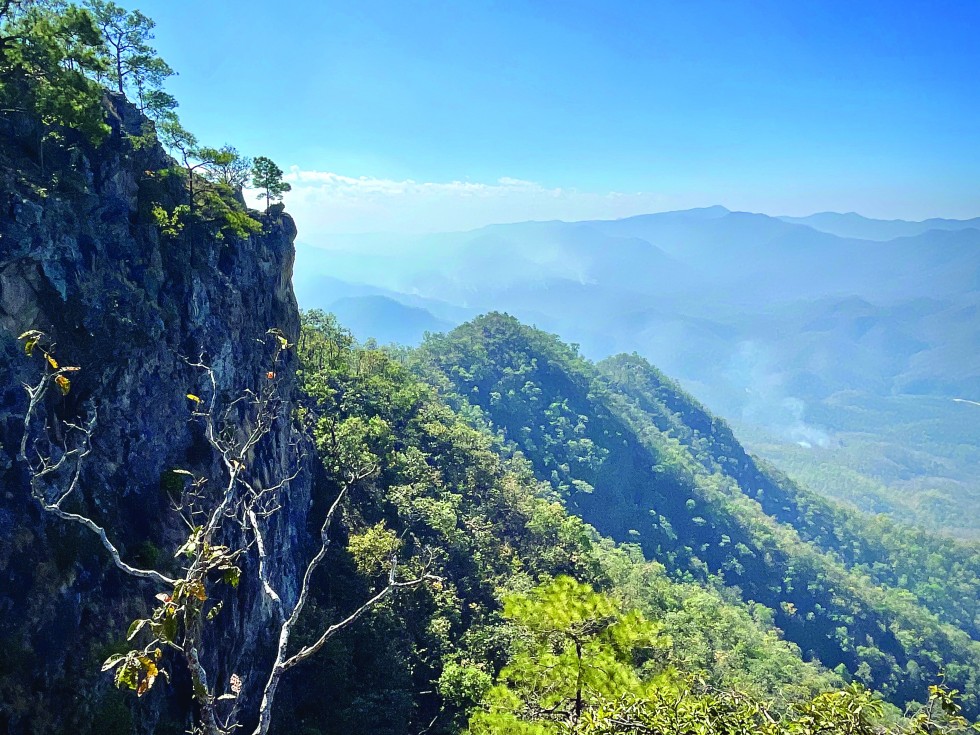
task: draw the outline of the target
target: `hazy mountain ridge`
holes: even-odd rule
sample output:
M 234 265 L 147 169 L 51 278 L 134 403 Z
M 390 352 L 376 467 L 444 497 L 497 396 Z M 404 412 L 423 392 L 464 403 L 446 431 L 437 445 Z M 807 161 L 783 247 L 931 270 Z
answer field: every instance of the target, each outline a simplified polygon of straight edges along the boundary
M 968 397 L 980 395 L 980 321 L 980 234 L 975 221 L 940 221 L 941 229 L 921 229 L 928 223 L 884 223 L 900 236 L 885 241 L 856 238 L 857 230 L 835 234 L 819 230 L 828 216 L 806 222 L 713 207 L 603 221 L 518 223 L 430 236 L 346 236 L 333 241 L 341 250 L 298 247 L 298 273 L 328 272 L 339 279 L 372 284 L 400 303 L 427 309 L 438 319 L 457 324 L 481 311 L 501 309 L 579 343 L 585 355 L 597 359 L 622 351 L 638 351 L 704 399 L 714 410 L 738 422 L 763 427 L 786 443 L 825 444 L 832 435 L 846 442 L 854 428 L 847 413 L 819 409 L 822 402 L 837 406 L 855 391 L 869 399 L 885 400 L 894 395 Z M 930 432 L 909 431 L 908 442 L 933 442 L 927 453 L 960 463 L 958 476 L 980 476 L 980 466 Z M 933 427 L 961 419 L 950 407 L 927 400 Z M 297 296 L 302 306 L 329 306 L 298 279 Z M 918 487 L 918 492 L 938 492 L 943 503 L 957 505 L 954 485 Z M 363 335 L 388 333 L 386 324 L 363 324 Z M 868 229 L 878 221 L 861 218 Z
M 758 310 L 774 304 L 808 299 L 859 296 L 875 304 L 887 305 L 913 298 L 974 301 L 980 285 L 980 229 L 933 231 L 895 238 L 887 243 L 842 237 L 763 215 L 714 209 L 646 215 L 619 220 L 578 222 L 535 222 L 496 225 L 469 232 L 410 237 L 348 236 L 336 240 L 339 250 L 302 246 L 299 253 L 304 272 L 311 275 L 326 271 L 327 258 L 334 278 L 387 288 L 395 298 L 426 297 L 474 308 L 503 306 L 496 299 L 543 284 L 567 282 L 634 295 L 636 311 L 658 302 L 708 315 L 722 302 Z M 374 267 L 383 259 L 387 267 Z
M 588 355 L 598 357 L 621 350 L 638 350 L 690 385 L 717 384 L 725 363 L 737 360 L 745 342 L 762 343 L 778 355 L 774 361 L 802 374 L 826 373 L 800 396 L 810 401 L 853 386 L 846 380 L 835 380 L 834 373 L 854 358 L 840 338 L 842 332 L 857 333 L 872 349 L 860 349 L 862 362 L 873 361 L 875 369 L 861 372 L 881 376 L 877 390 L 970 394 L 980 389 L 980 372 L 971 356 L 978 332 L 969 316 L 980 305 L 980 229 L 929 231 L 884 242 L 843 238 L 775 218 L 714 208 L 581 223 L 537 222 L 493 226 L 470 232 L 401 238 L 363 237 L 363 248 L 341 252 L 300 247 L 298 271 L 311 274 L 324 271 L 329 258 L 333 277 L 384 287 L 391 298 L 427 309 L 446 321 L 461 321 L 482 310 L 504 308 L 580 342 Z M 326 306 L 300 277 L 296 285 L 303 306 Z M 820 327 L 830 303 L 848 304 L 832 328 Z M 936 350 L 950 357 L 934 375 L 929 371 L 940 362 L 927 356 Z M 357 236 L 338 239 L 344 248 L 357 248 Z M 689 358 L 677 353 L 687 344 L 698 345 Z M 669 323 L 669 339 L 656 335 L 663 323 Z M 852 298 L 862 299 L 864 314 L 853 310 Z M 705 365 L 696 356 L 711 355 L 711 364 Z M 869 345 L 880 331 L 883 345 Z M 454 318 L 445 303 L 460 309 Z
M 424 308 L 405 305 L 385 295 L 364 295 L 343 297 L 331 303 L 328 308 L 362 340 L 373 338 L 382 343 L 408 343 L 421 340 L 426 332 L 434 332 L 445 331 L 453 326 L 450 322 L 438 319 Z
M 802 217 L 782 216 L 778 219 L 788 222 L 805 225 L 821 231 L 845 237 L 855 237 L 864 239 L 885 241 L 900 237 L 919 234 L 932 230 L 959 230 L 971 228 L 980 228 L 980 217 L 964 220 L 940 218 L 932 218 L 921 221 L 896 220 L 882 220 L 865 217 L 855 212 L 843 213 L 824 212 Z

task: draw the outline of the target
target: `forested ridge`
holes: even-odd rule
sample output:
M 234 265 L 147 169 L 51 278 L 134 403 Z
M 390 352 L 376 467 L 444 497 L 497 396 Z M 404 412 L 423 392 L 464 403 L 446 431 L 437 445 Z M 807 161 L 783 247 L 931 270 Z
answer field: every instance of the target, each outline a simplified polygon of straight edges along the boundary
M 804 540 L 813 543 L 880 584 L 903 588 L 914 593 L 918 601 L 942 620 L 965 630 L 975 639 L 980 635 L 977 592 L 980 587 L 980 553 L 975 544 L 960 543 L 912 527 L 891 522 L 887 517 L 862 514 L 833 503 L 801 487 L 760 459 L 748 456 L 725 423 L 708 412 L 667 377 L 637 355 L 622 355 L 599 362 L 598 370 L 616 388 L 628 395 L 628 401 L 647 415 L 657 428 L 687 445 L 697 460 L 709 472 L 719 471 L 734 478 L 742 489 L 753 489 L 762 510 L 779 521 L 792 525 Z
M 900 703 L 914 698 L 914 691 L 942 670 L 968 692 L 975 691 L 979 645 L 973 640 L 976 566 L 972 549 L 840 509 L 790 484 L 746 455 L 727 428 L 640 358 L 623 355 L 593 366 L 552 336 L 524 326 L 504 315 L 489 315 L 429 341 L 420 349 L 421 363 L 436 370 L 453 401 L 479 406 L 496 431 L 530 460 L 541 476 L 548 477 L 574 510 L 611 537 L 639 544 L 650 557 L 663 560 L 673 572 L 702 579 L 717 575 L 727 586 L 739 588 L 744 599 L 764 603 L 789 639 L 830 668 L 839 667 Z M 946 587 L 952 577 L 960 586 Z
M 543 458 L 550 473 L 537 468 L 536 443 L 511 441 L 490 410 L 479 408 L 477 380 L 494 382 L 497 368 L 534 395 L 537 370 L 554 377 L 571 366 L 588 367 L 569 347 L 504 315 L 490 315 L 429 342 L 417 352 L 361 347 L 330 315 L 307 313 L 299 348 L 304 366 L 301 375 L 312 416 L 320 414 L 314 432 L 327 467 L 340 468 L 348 440 L 360 447 L 360 460 L 383 468 L 358 498 L 357 523 L 370 534 L 383 527 L 433 553 L 441 583 L 429 593 L 438 603 L 419 606 L 417 598 L 401 598 L 386 633 L 399 639 L 405 670 L 439 677 L 435 696 L 413 714 L 436 731 L 453 732 L 469 719 L 473 732 L 509 732 L 509 727 L 547 728 L 550 720 L 540 709 L 548 695 L 567 705 L 552 687 L 541 687 L 540 653 L 532 656 L 535 625 L 573 625 L 557 610 L 610 606 L 634 619 L 637 650 L 597 647 L 596 654 L 639 665 L 621 672 L 632 684 L 614 681 L 595 684 L 590 701 L 643 709 L 639 702 L 658 701 L 646 714 L 655 720 L 658 709 L 677 706 L 672 696 L 690 696 L 694 721 L 712 721 L 699 707 L 724 709 L 742 697 L 756 704 L 709 733 L 740 723 L 762 729 L 769 716 L 791 730 L 793 717 L 828 692 L 861 692 L 860 684 L 886 691 L 889 682 L 922 687 L 916 697 L 927 698 L 928 674 L 905 684 L 905 671 L 885 670 L 884 686 L 860 666 L 873 655 L 864 645 L 854 668 L 831 671 L 781 632 L 786 619 L 807 617 L 788 601 L 776 609 L 740 593 L 723 571 L 712 572 L 691 548 L 661 546 L 644 558 L 643 535 L 631 527 L 620 545 L 579 520 L 577 513 L 601 527 L 609 521 L 574 493 L 597 497 L 603 490 L 597 473 L 575 476 L 573 461 L 594 471 L 608 458 L 581 426 L 615 416 L 601 411 L 568 422 L 568 407 L 551 407 L 549 423 L 539 426 L 539 442 L 561 452 L 571 445 L 577 456 Z M 842 589 L 834 614 L 898 619 L 891 625 L 938 624 L 922 611 L 903 617 L 888 609 L 875 609 L 853 589 Z M 867 582 L 812 551 L 841 583 Z M 303 712 L 310 722 L 322 722 L 324 701 L 311 696 Z M 442 369 L 474 378 L 463 398 Z M 400 698 L 387 692 L 387 699 L 405 702 L 404 722 L 412 723 L 409 679 Z M 474 363 L 460 353 L 470 348 L 499 361 Z M 768 565 L 789 551 L 760 549 Z M 892 688 L 890 699 L 902 707 L 884 711 L 888 720 L 905 707 Z M 661 376 L 677 402 L 691 400 Z M 959 667 L 971 687 L 972 659 Z M 589 390 L 580 373 L 565 384 Z M 594 394 L 609 396 L 610 387 L 593 384 Z M 489 400 L 498 403 L 507 393 L 491 389 Z M 547 432 L 569 432 L 548 445 Z M 523 370 L 512 367 L 517 354 L 527 360 Z M 953 645 L 937 631 L 934 645 Z M 968 639 L 963 633 L 946 631 L 958 643 Z M 517 607 L 533 618 L 533 624 L 512 611 Z M 686 471 L 673 456 L 671 472 Z M 357 542 L 348 546 L 363 554 L 368 547 Z M 797 584 L 808 572 L 791 571 Z M 626 424 L 615 438 L 624 443 Z M 513 720 L 511 708 L 528 720 Z M 608 517 L 623 511 L 610 505 Z M 851 680 L 859 689 L 842 689 Z M 947 682 L 955 685 L 945 663 Z
M 976 550 L 838 508 L 792 484 L 745 453 L 727 427 L 641 358 L 625 355 L 592 365 L 559 339 L 494 312 L 410 351 L 359 343 L 330 314 L 298 312 L 290 283 L 295 227 L 278 201 L 289 188 L 274 162 L 200 144 L 180 123 L 163 84 L 172 71 L 152 48 L 152 19 L 102 0 L 85 3 L 0 1 L 0 162 L 0 326 L 8 374 L 0 388 L 0 532 L 0 730 L 21 733 L 389 733 L 766 733 L 778 735 L 965 732 L 978 713 L 977 573 Z M 247 206 L 241 189 L 261 189 L 265 212 Z

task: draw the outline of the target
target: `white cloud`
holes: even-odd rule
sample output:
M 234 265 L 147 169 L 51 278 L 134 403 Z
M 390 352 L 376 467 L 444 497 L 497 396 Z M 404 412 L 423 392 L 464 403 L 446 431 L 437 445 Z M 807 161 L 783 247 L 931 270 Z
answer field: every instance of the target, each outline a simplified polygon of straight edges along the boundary
M 385 232 L 419 233 L 474 229 L 488 224 L 529 220 L 613 218 L 683 206 L 695 206 L 701 202 L 687 203 L 652 193 L 588 192 L 571 188 L 547 187 L 535 182 L 505 176 L 492 183 L 466 181 L 426 182 L 367 177 L 351 177 L 334 172 L 305 170 L 294 167 L 284 176 L 293 189 L 286 197 L 287 208 L 297 222 L 302 240 L 315 244 L 320 236 L 344 233 Z

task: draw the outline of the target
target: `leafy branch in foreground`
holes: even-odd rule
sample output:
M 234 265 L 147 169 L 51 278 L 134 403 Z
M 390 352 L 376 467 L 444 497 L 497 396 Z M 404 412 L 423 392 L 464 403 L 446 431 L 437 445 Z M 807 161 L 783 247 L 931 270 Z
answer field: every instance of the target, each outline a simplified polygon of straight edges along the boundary
M 91 451 L 91 438 L 97 423 L 97 412 L 93 409 L 83 422 L 78 423 L 66 422 L 56 425 L 46 410 L 46 401 L 54 394 L 67 395 L 72 387 L 68 375 L 78 371 L 78 367 L 60 365 L 54 354 L 55 346 L 42 331 L 31 330 L 19 336 L 28 357 L 39 354 L 43 361 L 42 372 L 39 381 L 33 385 L 24 385 L 29 400 L 25 420 L 25 428 L 20 444 L 19 457 L 27 466 L 32 496 L 45 511 L 65 521 L 82 525 L 97 535 L 116 566 L 130 576 L 153 580 L 162 584 L 173 584 L 174 580 L 156 571 L 136 568 L 124 562 L 104 529 L 86 516 L 66 510 L 65 506 L 79 488 L 83 460 Z
M 227 735 L 243 726 L 243 710 L 253 708 L 239 697 L 254 676 L 263 692 L 257 709 L 254 735 L 266 735 L 272 723 L 275 697 L 284 673 L 315 655 L 333 636 L 345 629 L 393 593 L 438 580 L 426 563 L 416 575 L 402 579 L 396 544 L 388 549 L 387 577 L 379 590 L 343 619 L 324 628 L 315 641 L 292 652 L 289 643 L 311 594 L 313 579 L 326 558 L 332 527 L 351 488 L 376 472 L 376 466 L 360 464 L 344 467 L 344 480 L 321 525 L 318 550 L 306 564 L 295 603 L 289 604 L 287 590 L 277 589 L 273 569 L 284 567 L 283 551 L 269 544 L 268 536 L 289 487 L 301 471 L 300 437 L 290 422 L 287 403 L 282 399 L 279 364 L 292 346 L 281 331 L 273 328 L 265 335 L 272 354 L 272 365 L 259 388 L 246 390 L 234 400 L 222 401 L 213 369 L 201 359 L 187 363 L 202 373 L 205 390 L 187 394 L 193 420 L 198 422 L 223 471 L 217 476 L 204 478 L 181 468 L 171 471 L 181 487 L 171 493 L 172 507 L 187 528 L 186 540 L 175 552 L 180 574 L 137 568 L 125 562 L 106 529 L 85 513 L 66 510 L 65 505 L 81 506 L 83 468 L 97 424 L 95 410 L 81 423 L 54 420 L 56 407 L 49 402 L 57 395 L 67 395 L 72 386 L 67 376 L 79 368 L 59 365 L 54 346 L 43 332 L 31 330 L 21 336 L 27 356 L 42 359 L 42 372 L 36 383 L 24 386 L 29 397 L 19 455 L 29 474 L 31 493 L 43 510 L 63 520 L 80 524 L 97 535 L 118 569 L 127 575 L 155 584 L 157 605 L 148 616 L 131 622 L 126 640 L 144 642 L 139 647 L 107 658 L 101 670 L 114 672 L 116 685 L 144 696 L 161 676 L 169 676 L 164 664 L 173 656 L 189 671 L 196 708 L 195 731 L 205 735 Z M 268 673 L 226 671 L 231 651 L 204 651 L 206 624 L 221 624 L 222 597 L 243 583 L 257 585 L 274 610 L 278 639 L 274 661 Z M 262 485 L 251 467 L 260 446 L 272 440 L 271 432 L 284 427 L 290 436 L 285 447 L 292 470 L 272 484 Z M 228 681 L 227 691 L 218 693 L 216 681 Z M 243 578 L 244 568 L 256 570 L 254 579 Z M 208 670 L 204 660 L 218 660 L 217 669 Z

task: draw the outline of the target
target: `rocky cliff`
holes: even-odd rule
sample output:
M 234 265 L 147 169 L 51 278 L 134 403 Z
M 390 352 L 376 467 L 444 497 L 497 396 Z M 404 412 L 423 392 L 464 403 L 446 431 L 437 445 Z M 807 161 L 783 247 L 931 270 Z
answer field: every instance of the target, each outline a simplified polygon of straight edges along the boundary
M 0 348 L 5 368 L 0 383 L 0 729 L 8 733 L 185 732 L 189 700 L 179 674 L 168 685 L 171 695 L 134 699 L 114 690 L 110 676 L 98 673 L 100 662 L 118 646 L 129 620 L 146 611 L 156 589 L 118 573 L 94 534 L 45 515 L 29 495 L 26 469 L 16 458 L 28 398 L 22 384 L 37 378 L 39 363 L 27 359 L 16 337 L 26 329 L 44 330 L 56 344 L 58 358 L 81 368 L 56 410 L 60 418 L 72 418 L 97 405 L 98 419 L 76 506 L 108 528 L 124 559 L 144 565 L 168 564 L 183 534 L 165 491 L 170 469 L 181 467 L 205 474 L 217 471 L 216 458 L 191 420 L 186 394 L 200 384 L 201 374 L 184 360 L 202 356 L 213 368 L 219 392 L 232 396 L 265 380 L 270 358 L 264 334 L 278 327 L 292 340 L 299 330 L 298 312 L 291 284 L 295 224 L 279 207 L 261 216 L 262 233 L 246 238 L 222 237 L 207 223 L 194 223 L 173 236 L 162 236 L 149 213 L 156 203 L 170 209 L 187 197 L 181 182 L 164 172 L 173 166 L 145 119 L 123 99 L 107 99 L 111 135 L 96 146 L 72 137 L 46 144 L 43 158 L 22 145 L 17 119 L 0 126 Z M 261 684 L 250 672 L 268 655 L 268 615 L 250 586 L 242 585 L 224 611 L 221 629 L 235 655 L 217 667 L 219 677 L 241 674 L 248 692 Z M 291 557 L 311 499 L 310 472 L 303 471 L 292 484 L 271 543 Z M 254 461 L 258 477 L 284 477 L 295 458 L 287 448 L 286 426 L 277 425 Z M 281 590 L 296 590 L 289 563 L 274 571 Z M 280 374 L 291 377 L 295 366 L 288 354 Z M 293 386 L 288 377 L 283 384 L 289 406 Z

